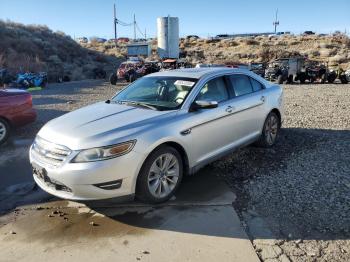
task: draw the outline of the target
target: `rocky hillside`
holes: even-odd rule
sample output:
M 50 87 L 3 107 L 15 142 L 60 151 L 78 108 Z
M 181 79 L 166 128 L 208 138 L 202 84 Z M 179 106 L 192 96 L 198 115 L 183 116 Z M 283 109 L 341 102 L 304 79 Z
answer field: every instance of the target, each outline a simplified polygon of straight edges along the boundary
M 68 76 L 72 80 L 77 80 L 94 77 L 93 70 L 96 68 L 100 68 L 108 72 L 117 66 L 119 59 L 114 56 L 110 56 L 81 46 L 68 36 L 61 32 L 54 32 L 45 26 L 37 25 L 32 25 L 26 26 L 21 24 L 10 22 L 5 22 L 0 20 L 0 68 L 6 68 L 14 74 L 23 71 L 28 71 L 33 72 L 44 71 L 48 72 L 49 81 L 55 81 L 58 77 Z
M 182 39 L 180 43 L 180 49 L 190 62 L 195 64 L 199 62 L 210 63 L 235 62 L 267 62 L 276 58 L 293 56 L 294 55 L 307 55 L 310 59 L 319 60 L 323 62 L 328 62 L 331 67 L 340 66 L 347 70 L 350 66 L 350 40 L 348 36 L 340 34 L 336 35 L 329 35 L 321 36 L 317 35 L 305 36 L 301 36 L 287 35 L 278 37 L 256 36 L 258 37 L 227 39 L 222 40 L 212 39 Z M 112 43 L 103 43 L 105 44 L 94 43 L 83 44 L 84 47 L 121 58 L 126 57 L 126 48 L 124 43 L 117 47 Z M 152 43 L 154 55 L 156 52 L 156 39 Z

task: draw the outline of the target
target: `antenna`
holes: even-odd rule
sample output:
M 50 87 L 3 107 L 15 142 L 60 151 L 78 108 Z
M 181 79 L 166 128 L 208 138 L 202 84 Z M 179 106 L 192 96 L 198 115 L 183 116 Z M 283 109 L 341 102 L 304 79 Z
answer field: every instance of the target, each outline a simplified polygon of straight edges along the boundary
M 274 27 L 274 32 L 276 35 L 277 31 L 277 26 L 279 25 L 278 16 L 278 9 L 276 9 L 275 20 L 273 23 Z

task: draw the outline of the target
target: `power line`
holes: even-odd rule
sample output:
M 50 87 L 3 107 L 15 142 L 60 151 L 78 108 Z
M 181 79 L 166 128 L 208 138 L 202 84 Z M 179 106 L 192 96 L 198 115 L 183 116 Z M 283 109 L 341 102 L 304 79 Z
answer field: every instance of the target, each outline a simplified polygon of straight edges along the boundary
M 120 20 L 116 18 L 116 23 L 122 26 L 131 26 L 135 23 L 131 22 L 133 23 L 127 23 Z
M 135 24 L 137 29 L 140 34 L 145 38 L 146 38 L 146 35 L 144 34 L 136 22 Z
M 114 3 L 114 26 L 115 40 L 117 37 L 117 25 L 126 26 L 124 27 L 133 26 L 134 28 L 134 40 L 136 40 L 136 30 L 139 32 L 142 37 L 146 39 L 146 28 L 144 33 L 143 33 L 138 24 L 135 17 L 135 13 L 133 17 L 133 22 L 129 23 L 125 22 L 121 20 L 116 17 L 116 6 Z

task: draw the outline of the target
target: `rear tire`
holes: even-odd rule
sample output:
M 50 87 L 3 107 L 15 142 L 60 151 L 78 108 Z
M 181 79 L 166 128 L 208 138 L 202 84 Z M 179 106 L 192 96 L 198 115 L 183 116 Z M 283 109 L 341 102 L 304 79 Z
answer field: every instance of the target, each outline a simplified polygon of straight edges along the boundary
M 181 156 L 176 149 L 168 146 L 162 146 L 152 152 L 145 161 L 138 176 L 136 188 L 136 198 L 146 203 L 155 204 L 164 202 L 170 199 L 175 193 L 181 182 L 183 174 L 183 162 Z
M 135 81 L 136 79 L 136 74 L 131 74 L 129 78 L 129 82 L 131 83 Z
M 348 84 L 348 81 L 345 75 L 341 75 L 343 76 L 340 76 L 340 80 L 342 84 Z
M 277 83 L 279 84 L 283 84 L 283 76 L 281 75 L 279 75 L 277 79 Z
M 276 113 L 272 112 L 270 112 L 265 121 L 264 124 L 260 139 L 258 140 L 256 144 L 261 147 L 267 148 L 271 147 L 276 143 L 278 136 L 281 124 L 280 119 Z
M 109 79 L 111 84 L 114 85 L 116 85 L 118 79 L 116 74 L 114 73 L 111 74 Z
M 336 76 L 332 74 L 327 77 L 328 83 L 334 83 L 334 82 L 336 78 Z
M 7 121 L 5 120 L 0 118 L 0 145 L 4 143 L 8 138 L 10 134 L 10 127 Z

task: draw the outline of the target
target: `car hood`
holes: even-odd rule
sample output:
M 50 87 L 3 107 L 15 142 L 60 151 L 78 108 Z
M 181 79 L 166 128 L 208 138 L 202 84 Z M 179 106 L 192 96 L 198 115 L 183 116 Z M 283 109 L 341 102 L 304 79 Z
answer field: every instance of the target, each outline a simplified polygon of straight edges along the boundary
M 104 102 L 101 102 L 73 111 L 50 121 L 39 131 L 38 136 L 51 142 L 66 146 L 73 150 L 77 150 L 114 144 L 136 138 L 137 134 L 145 130 L 159 125 L 161 121 L 173 116 L 177 111 L 158 111 L 117 104 L 108 104 Z

